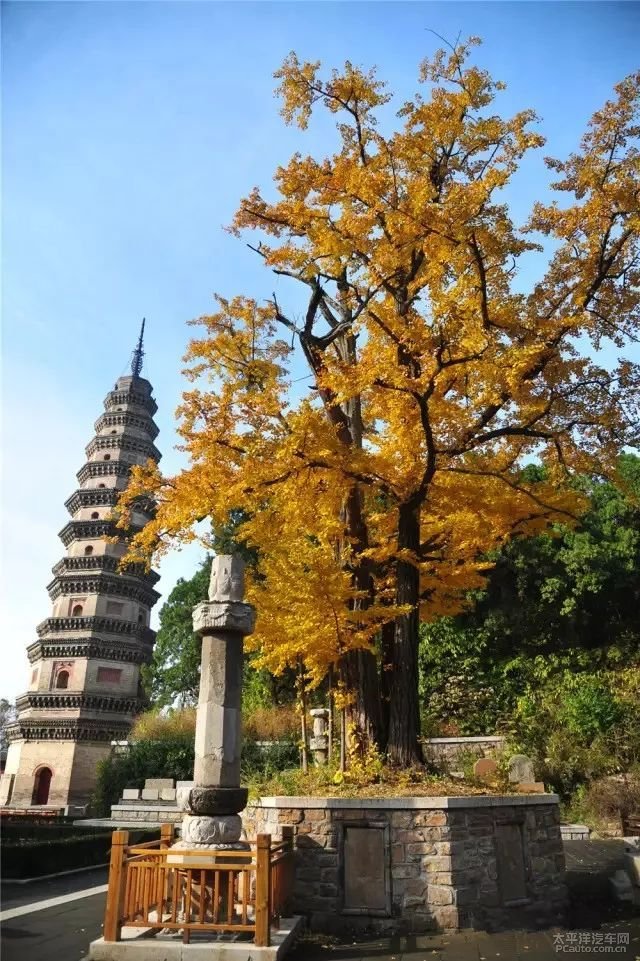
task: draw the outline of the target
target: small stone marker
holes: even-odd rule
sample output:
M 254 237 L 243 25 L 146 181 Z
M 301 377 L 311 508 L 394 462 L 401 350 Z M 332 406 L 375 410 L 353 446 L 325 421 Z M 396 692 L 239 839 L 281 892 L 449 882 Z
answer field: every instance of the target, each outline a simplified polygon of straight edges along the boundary
M 160 800 L 167 802 L 176 802 L 176 788 L 160 788 Z
M 525 755 L 515 754 L 509 760 L 509 781 L 512 783 L 530 783 L 535 782 L 535 775 L 533 763 L 529 757 Z
M 521 782 L 517 784 L 517 789 L 518 793 L 527 794 L 545 794 L 545 787 L 543 782 Z
M 174 779 L 168 778 L 157 778 L 155 779 L 146 779 L 144 785 L 145 789 L 156 789 L 160 790 L 166 788 L 173 788 L 175 784 Z
M 122 801 L 133 800 L 140 800 L 140 790 L 138 789 L 124 788 L 122 794 Z
M 314 755 L 314 760 L 317 765 L 326 765 L 328 757 L 328 730 L 329 710 L 325 708 L 311 709 L 310 714 L 313 719 L 313 736 L 310 741 L 310 747 Z
M 495 760 L 491 758 L 483 758 L 478 759 L 474 764 L 473 769 L 474 776 L 482 780 L 488 779 L 495 776 L 498 767 Z
M 142 800 L 155 801 L 159 801 L 159 789 L 144 788 L 141 793 Z

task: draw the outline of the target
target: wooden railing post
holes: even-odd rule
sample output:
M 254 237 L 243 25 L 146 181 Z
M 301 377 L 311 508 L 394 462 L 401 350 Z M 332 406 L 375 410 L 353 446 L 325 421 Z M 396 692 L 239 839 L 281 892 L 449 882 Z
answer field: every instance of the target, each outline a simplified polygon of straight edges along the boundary
M 173 823 L 170 822 L 161 824 L 160 829 L 160 841 L 161 839 L 160 848 L 163 850 L 171 846 L 174 840 L 174 833 L 175 827 Z
M 126 849 L 129 842 L 129 831 L 114 831 L 112 835 L 112 843 L 110 859 L 107 897 L 105 910 L 104 929 L 103 933 L 104 941 L 109 942 L 119 941 L 122 924 L 123 903 L 126 878 Z
M 265 947 L 270 945 L 270 901 L 271 879 L 270 875 L 271 869 L 271 834 L 258 834 L 256 841 L 256 897 L 255 920 L 255 944 L 259 947 Z
M 157 905 L 158 918 L 161 918 L 163 914 L 165 901 L 167 900 L 168 888 L 168 876 L 166 870 L 164 870 L 165 860 L 158 859 L 155 873 L 154 890 L 154 901 Z M 165 851 L 171 847 L 174 841 L 175 827 L 173 823 L 167 822 L 160 825 L 160 850 Z

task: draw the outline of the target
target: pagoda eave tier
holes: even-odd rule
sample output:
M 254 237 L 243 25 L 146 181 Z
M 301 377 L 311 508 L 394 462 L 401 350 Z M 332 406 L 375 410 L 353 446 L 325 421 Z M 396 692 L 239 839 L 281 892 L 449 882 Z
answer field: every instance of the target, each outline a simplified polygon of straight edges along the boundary
M 120 450 L 138 454 L 159 462 L 162 455 L 151 441 L 124 434 L 118 435 L 103 435 L 94 437 L 84 450 L 88 459 L 99 452 Z
M 87 594 L 101 594 L 126 598 L 152 607 L 161 595 L 142 581 L 131 579 L 125 579 L 122 575 L 114 574 L 80 575 L 76 574 L 68 576 L 56 576 L 46 587 L 52 602 L 61 596 L 73 596 Z
M 126 411 L 121 412 L 105 411 L 98 419 L 95 423 L 94 427 L 97 434 L 106 429 L 119 427 L 136 429 L 148 434 L 152 440 L 156 438 L 160 430 L 150 416 L 144 416 Z
M 117 388 L 107 394 L 104 400 L 104 407 L 110 410 L 114 407 L 128 405 L 134 405 L 142 407 L 151 413 L 152 417 L 157 411 L 157 404 L 150 394 L 151 386 L 147 380 L 139 378 L 137 383 L 143 383 L 149 386 L 149 393 L 131 387 Z
M 115 488 L 82 488 L 75 491 L 65 502 L 65 506 L 72 517 L 83 507 L 103 506 L 116 507 L 122 491 Z M 131 504 L 131 509 L 152 515 L 155 509 L 155 502 L 148 496 L 138 496 Z
M 86 488 L 76 490 L 65 502 L 65 506 L 70 515 L 74 515 L 78 510 L 84 507 L 103 506 L 116 507 L 121 491 L 115 488 L 104 488 Z
M 143 707 L 144 701 L 136 696 L 116 696 L 104 694 L 86 692 L 60 691 L 30 691 L 20 696 L 16 701 L 16 708 L 21 712 L 29 709 L 34 710 L 68 710 L 96 712 L 113 712 L 134 715 Z
M 36 641 L 27 647 L 27 655 L 30 663 L 34 664 L 43 658 L 60 658 L 64 659 L 73 658 L 83 658 L 136 664 L 140 665 L 150 663 L 152 659 L 152 645 L 135 643 L 112 639 L 107 640 L 98 636 L 89 636 L 77 637 L 73 636 L 64 639 L 56 638 Z
M 116 635 L 125 635 L 134 638 L 143 643 L 153 645 L 156 633 L 144 625 L 119 618 L 96 615 L 86 616 L 48 617 L 35 628 L 39 638 L 50 638 L 51 636 L 68 634 L 70 632 L 81 631 L 93 635 L 111 634 Z
M 104 477 L 113 475 L 128 478 L 130 474 L 131 464 L 124 461 L 116 460 L 108 461 L 87 461 L 76 475 L 78 481 L 81 485 L 90 479 L 97 477 Z
M 70 520 L 60 532 L 59 536 L 66 548 L 75 540 L 95 540 L 107 538 L 126 538 L 126 532 L 122 529 L 118 528 L 115 520 Z M 127 530 L 133 532 L 141 530 L 142 524 L 131 523 Z
M 54 565 L 52 572 L 56 575 L 61 575 L 68 571 L 78 571 L 101 570 L 112 572 L 117 572 L 119 576 L 134 577 L 152 585 L 157 583 L 160 577 L 158 573 L 146 567 L 141 563 L 131 563 L 121 568 L 119 558 L 108 555 L 97 555 L 93 554 L 74 557 L 66 556 Z
M 97 718 L 62 718 L 58 719 L 22 718 L 13 723 L 7 730 L 8 741 L 23 740 L 28 741 L 57 740 L 107 742 L 126 739 L 131 727 L 131 720 L 118 721 L 114 718 L 101 719 Z

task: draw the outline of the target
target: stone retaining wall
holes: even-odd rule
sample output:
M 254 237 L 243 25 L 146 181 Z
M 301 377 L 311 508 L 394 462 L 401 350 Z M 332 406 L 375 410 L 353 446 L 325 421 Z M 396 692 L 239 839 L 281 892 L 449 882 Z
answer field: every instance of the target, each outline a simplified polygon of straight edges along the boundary
M 466 928 L 500 930 L 526 925 L 545 926 L 561 921 L 565 905 L 564 858 L 560 833 L 558 797 L 551 795 L 524 796 L 372 799 L 305 798 L 262 798 L 242 814 L 247 838 L 263 832 L 278 836 L 283 824 L 296 826 L 296 876 L 293 913 L 306 915 L 312 928 L 333 934 L 366 928 L 381 932 L 420 932 Z
M 437 737 L 423 739 L 423 748 L 426 759 L 437 765 L 455 769 L 461 755 L 466 754 L 478 757 L 493 757 L 503 749 L 505 742 L 505 737 L 498 735 L 481 736 Z

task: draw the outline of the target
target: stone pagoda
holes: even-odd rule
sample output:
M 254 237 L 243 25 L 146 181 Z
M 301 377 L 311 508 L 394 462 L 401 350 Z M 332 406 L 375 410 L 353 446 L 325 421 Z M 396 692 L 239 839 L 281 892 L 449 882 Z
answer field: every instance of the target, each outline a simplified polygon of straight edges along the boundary
M 144 320 L 131 364 L 131 375 L 120 377 L 104 401 L 104 411 L 95 423 L 95 435 L 86 448 L 86 461 L 77 475 L 79 486 L 65 503 L 71 518 L 59 534 L 66 553 L 53 569 L 53 579 L 47 587 L 52 604 L 51 615 L 36 627 L 38 639 L 26 649 L 31 666 L 29 690 L 17 699 L 18 718 L 9 729 L 9 750 L 0 793 L 0 805 L 13 808 L 40 807 L 67 808 L 71 814 L 86 805 L 96 784 L 96 764 L 110 753 L 111 742 L 126 738 L 133 720 L 143 706 L 140 666 L 150 661 L 155 634 L 149 627 L 150 611 L 160 595 L 153 589 L 159 575 L 134 564 L 121 571 L 118 564 L 126 549 L 126 539 L 116 527 L 112 514 L 120 492 L 126 487 L 132 465 L 161 459 L 154 442 L 158 432 L 153 417 L 157 409 L 150 383 L 142 377 Z M 152 503 L 140 501 L 132 515 L 133 529 L 140 529 L 150 517 Z

